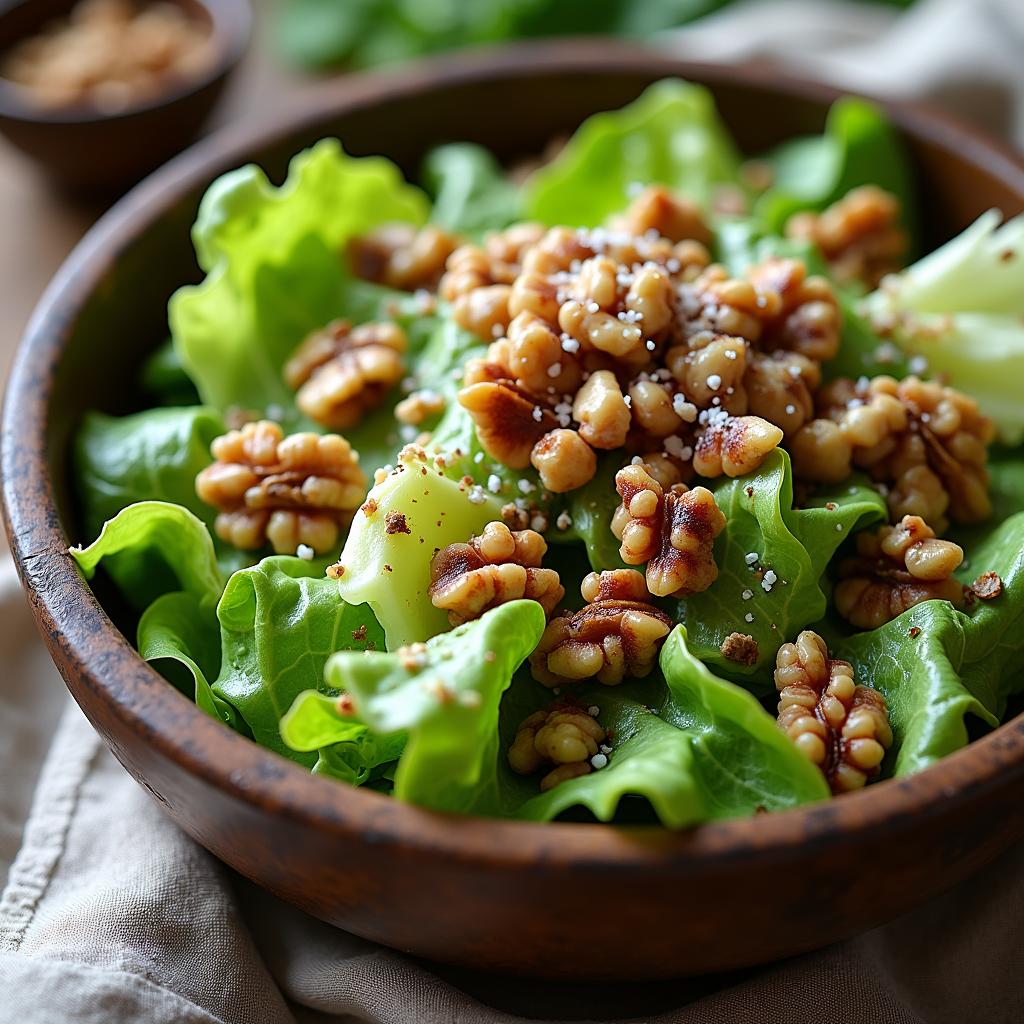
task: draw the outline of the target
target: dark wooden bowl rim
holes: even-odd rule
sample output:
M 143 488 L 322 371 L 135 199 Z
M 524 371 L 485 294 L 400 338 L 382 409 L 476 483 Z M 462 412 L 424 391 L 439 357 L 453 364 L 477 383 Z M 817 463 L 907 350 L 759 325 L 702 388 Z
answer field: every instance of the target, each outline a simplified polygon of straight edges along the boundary
M 202 73 L 175 80 L 156 96 L 112 113 L 103 113 L 85 105 L 49 108 L 37 106 L 25 100 L 15 84 L 0 76 L 0 113 L 8 119 L 34 124 L 81 125 L 116 121 L 168 107 L 199 92 L 224 75 L 241 60 L 249 41 L 252 25 L 252 11 L 248 0 L 188 0 L 185 6 L 193 5 L 204 10 L 210 22 L 211 38 L 215 47 L 215 58 Z M 14 9 L 15 5 L 0 11 L 0 20 Z
M 895 838 L 921 821 L 1001 787 L 1005 771 L 1024 765 L 1024 714 L 915 776 L 887 781 L 831 802 L 751 818 L 714 822 L 677 832 L 655 827 L 533 823 L 472 818 L 429 812 L 372 792 L 317 777 L 235 733 L 194 706 L 142 660 L 99 605 L 66 552 L 69 541 L 59 521 L 48 470 L 47 412 L 52 375 L 78 311 L 124 246 L 160 214 L 164 206 L 205 183 L 269 139 L 343 111 L 372 105 L 379 96 L 410 96 L 437 79 L 437 68 L 417 65 L 394 74 L 361 76 L 327 86 L 296 115 L 272 125 L 233 131 L 200 143 L 143 182 L 98 222 L 61 267 L 32 316 L 14 364 L 3 411 L 3 497 L 9 542 L 43 636 L 69 672 L 145 740 L 182 768 L 237 799 L 340 839 L 393 843 L 458 860 L 527 869 L 541 858 L 551 867 L 586 864 L 600 870 L 653 865 L 696 871 L 707 862 L 779 855 L 795 846 L 824 853 L 865 829 L 889 828 Z M 591 70 L 620 69 L 787 89 L 795 95 L 829 102 L 842 92 L 822 84 L 787 80 L 774 71 L 702 65 L 587 41 L 514 47 L 446 59 L 444 79 L 456 82 L 531 75 L 537 69 Z M 945 147 L 971 148 L 977 163 L 995 174 L 1024 183 L 1024 164 L 1016 155 L 968 129 L 913 104 L 885 104 L 899 127 Z

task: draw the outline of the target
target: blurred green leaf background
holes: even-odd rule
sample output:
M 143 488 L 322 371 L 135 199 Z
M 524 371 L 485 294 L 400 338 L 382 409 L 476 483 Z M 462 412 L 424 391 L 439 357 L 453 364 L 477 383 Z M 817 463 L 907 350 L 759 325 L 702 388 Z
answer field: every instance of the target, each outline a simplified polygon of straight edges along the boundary
M 283 0 L 277 16 L 276 35 L 282 54 L 290 63 L 310 69 L 355 68 L 392 63 L 444 50 L 521 39 L 567 36 L 615 36 L 642 41 L 661 31 L 687 24 L 729 5 L 730 0 Z M 914 0 L 871 0 L 893 6 L 909 6 Z

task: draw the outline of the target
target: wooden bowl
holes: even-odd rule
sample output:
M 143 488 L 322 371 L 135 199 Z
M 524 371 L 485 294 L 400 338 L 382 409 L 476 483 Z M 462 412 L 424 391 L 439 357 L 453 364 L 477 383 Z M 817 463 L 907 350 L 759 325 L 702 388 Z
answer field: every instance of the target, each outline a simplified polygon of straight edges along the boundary
M 561 44 L 451 58 L 385 78 L 370 77 L 333 84 L 293 121 L 246 137 L 210 138 L 143 183 L 99 222 L 59 271 L 30 323 L 11 378 L 3 421 L 3 491 L 10 543 L 43 636 L 72 693 L 123 765 L 188 833 L 237 871 L 320 918 L 391 947 L 462 966 L 558 978 L 641 979 L 707 972 L 764 962 L 831 943 L 893 917 L 963 879 L 1024 834 L 1024 717 L 1018 718 L 924 772 L 809 808 L 673 832 L 658 828 L 494 821 L 440 815 L 309 774 L 204 715 L 141 660 L 79 577 L 65 547 L 80 540 L 67 479 L 69 437 L 84 409 L 124 412 L 133 406 L 132 375 L 144 353 L 165 336 L 165 300 L 178 285 L 197 276 L 188 233 L 201 193 L 217 173 L 255 159 L 280 180 L 290 154 L 325 135 L 339 135 L 354 153 L 384 153 L 412 171 L 427 146 L 446 140 L 477 140 L 507 158 L 534 151 L 596 110 L 620 106 L 660 76 L 680 75 L 709 85 L 742 146 L 753 152 L 796 133 L 819 131 L 834 89 L 782 80 L 778 74 L 680 64 L 666 57 L 600 46 Z M 931 243 L 943 240 L 993 204 L 1014 215 L 1024 204 L 1024 168 L 1019 160 L 966 130 L 903 104 L 890 111 L 910 143 Z
M 160 96 L 109 115 L 88 107 L 41 108 L 31 103 L 17 86 L 0 76 L 0 130 L 14 145 L 38 162 L 57 183 L 76 192 L 119 193 L 180 151 L 194 139 L 244 53 L 250 33 L 251 11 L 248 0 L 172 0 L 209 25 L 215 56 L 207 72 L 170 85 Z M 78 0 L 16 0 L 0 11 L 0 54 L 37 32 L 54 19 L 66 16 Z

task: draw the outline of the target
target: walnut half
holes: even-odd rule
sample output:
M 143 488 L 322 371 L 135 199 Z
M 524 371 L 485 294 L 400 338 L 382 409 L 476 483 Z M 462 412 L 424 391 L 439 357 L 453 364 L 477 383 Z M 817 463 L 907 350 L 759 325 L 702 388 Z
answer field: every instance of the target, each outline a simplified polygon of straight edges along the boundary
M 257 421 L 215 439 L 210 449 L 216 461 L 197 476 L 195 488 L 200 499 L 220 510 L 214 526 L 219 538 L 243 550 L 258 549 L 269 541 L 278 554 L 295 554 L 300 545 L 310 546 L 316 554 L 324 554 L 336 546 L 341 526 L 346 525 L 365 497 L 367 482 L 356 454 L 345 439 L 335 434 L 297 433 L 284 438 L 280 425 L 270 421 Z
M 533 530 L 511 531 L 503 522 L 490 522 L 480 536 L 472 537 L 468 543 L 449 544 L 431 559 L 429 595 L 433 606 L 447 611 L 450 623 L 455 626 L 479 617 L 486 611 L 503 603 L 524 598 L 537 601 L 549 615 L 565 595 L 556 570 L 541 568 L 541 560 L 548 547 L 542 536 Z
M 563 698 L 526 718 L 520 725 L 507 755 L 510 766 L 517 774 L 528 775 L 554 765 L 540 781 L 540 790 L 544 792 L 569 779 L 589 774 L 593 767 L 606 765 L 608 758 L 605 731 L 596 720 L 597 707 L 587 708 L 570 698 Z
M 386 322 L 365 323 L 353 329 L 347 321 L 337 320 L 310 334 L 301 344 L 285 365 L 283 375 L 288 386 L 297 391 L 296 400 L 299 409 L 312 420 L 331 429 L 343 429 L 357 424 L 364 413 L 380 404 L 390 389 L 402 379 L 404 372 L 404 355 L 407 345 L 406 335 L 398 325 Z
M 554 687 L 593 678 L 606 685 L 618 685 L 625 677 L 645 677 L 654 666 L 661 643 L 671 630 L 671 619 L 649 603 L 650 596 L 641 573 L 626 569 L 589 574 L 583 581 L 581 592 L 587 603 L 581 610 L 552 619 L 530 659 L 533 677 L 544 685 Z
M 863 629 L 874 629 L 897 617 L 912 606 L 931 599 L 947 600 L 959 607 L 964 603 L 964 587 L 951 575 L 963 561 L 963 551 L 956 543 L 935 538 L 935 533 L 922 518 L 908 515 L 895 526 L 884 526 L 875 533 L 862 533 L 857 536 L 858 557 L 845 561 L 840 567 L 840 579 L 833 592 L 836 610 L 854 626 Z
M 726 521 L 711 492 L 702 486 L 691 489 L 680 483 L 665 489 L 654 476 L 649 466 L 640 462 L 623 468 L 616 475 L 616 488 L 623 502 L 612 518 L 611 530 L 621 542 L 620 555 L 628 565 L 646 564 L 647 589 L 655 596 L 685 595 L 704 591 L 716 580 L 718 572 L 713 553 L 714 540 L 725 527 Z
M 809 630 L 800 633 L 795 642 L 782 645 L 777 655 L 775 681 L 779 693 L 778 724 L 803 754 L 820 767 L 834 794 L 861 788 L 878 775 L 885 752 L 892 744 L 893 736 L 884 697 L 877 690 L 855 684 L 852 666 L 848 662 L 831 659 L 826 644 L 815 632 Z

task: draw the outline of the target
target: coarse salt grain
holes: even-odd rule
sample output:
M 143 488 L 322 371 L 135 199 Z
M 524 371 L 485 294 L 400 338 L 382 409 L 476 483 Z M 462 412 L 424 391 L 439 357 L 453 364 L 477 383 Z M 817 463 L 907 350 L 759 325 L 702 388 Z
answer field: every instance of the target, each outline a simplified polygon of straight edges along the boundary
M 487 487 L 490 492 L 496 494 L 501 490 L 501 478 L 496 474 L 490 474 L 487 480 Z
M 597 717 L 600 713 L 600 709 L 597 705 L 593 705 L 588 707 L 588 714 L 593 717 Z
M 709 389 L 716 391 L 721 387 L 722 379 L 720 375 L 716 374 L 712 374 L 707 377 L 706 382 Z
M 469 490 L 467 497 L 470 502 L 477 505 L 484 504 L 486 501 L 486 495 L 483 488 L 478 484 L 474 484 Z
M 759 555 L 755 552 L 750 552 L 745 555 L 745 561 L 747 565 L 751 565 L 755 564 L 758 560 Z
M 538 406 L 534 406 L 531 414 L 534 421 L 539 422 L 543 419 L 543 410 Z
M 742 592 L 741 596 L 744 601 L 749 600 L 753 598 L 753 593 L 750 589 L 746 589 Z
M 574 524 L 571 516 L 567 511 L 562 511 L 556 519 L 556 525 L 559 530 L 567 530 Z
M 590 762 L 591 766 L 596 770 L 600 770 L 606 767 L 608 763 L 608 755 L 599 752 L 591 757 Z
M 314 549 L 310 546 L 306 544 L 299 544 L 296 550 L 296 556 L 303 560 L 309 561 L 313 560 L 315 553 Z
M 754 620 L 754 615 L 749 612 L 745 614 L 744 618 L 747 623 L 752 623 Z

